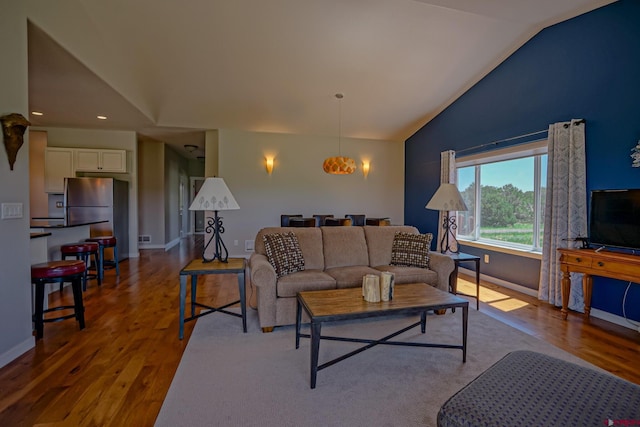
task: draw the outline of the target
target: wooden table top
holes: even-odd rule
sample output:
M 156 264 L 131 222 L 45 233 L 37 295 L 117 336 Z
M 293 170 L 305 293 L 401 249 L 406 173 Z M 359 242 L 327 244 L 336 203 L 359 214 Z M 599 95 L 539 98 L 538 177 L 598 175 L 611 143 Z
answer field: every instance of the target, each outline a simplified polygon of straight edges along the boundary
M 237 273 L 244 271 L 246 263 L 246 258 L 229 258 L 228 262 L 224 263 L 218 260 L 216 260 L 209 262 L 204 262 L 202 258 L 198 258 L 191 261 L 180 271 L 180 275 L 207 274 L 214 274 Z
M 361 287 L 353 288 L 298 292 L 298 299 L 305 308 L 312 319 L 325 318 L 357 318 L 378 316 L 387 314 L 443 308 L 462 307 L 468 305 L 468 301 L 450 293 L 442 291 L 430 285 L 421 283 L 395 285 L 393 299 L 389 301 L 373 302 L 368 302 L 363 299 Z

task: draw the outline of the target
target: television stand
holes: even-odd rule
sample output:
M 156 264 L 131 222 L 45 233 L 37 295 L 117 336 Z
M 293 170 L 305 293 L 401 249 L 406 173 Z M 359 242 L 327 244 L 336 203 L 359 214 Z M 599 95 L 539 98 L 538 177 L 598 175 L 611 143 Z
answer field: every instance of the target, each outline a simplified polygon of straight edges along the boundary
M 598 276 L 640 283 L 640 256 L 631 254 L 619 253 L 601 250 L 560 248 L 560 266 L 562 273 L 562 318 L 566 321 L 568 314 L 568 303 L 570 288 L 570 272 L 583 273 L 584 313 L 587 318 L 590 314 L 593 281 L 591 276 Z

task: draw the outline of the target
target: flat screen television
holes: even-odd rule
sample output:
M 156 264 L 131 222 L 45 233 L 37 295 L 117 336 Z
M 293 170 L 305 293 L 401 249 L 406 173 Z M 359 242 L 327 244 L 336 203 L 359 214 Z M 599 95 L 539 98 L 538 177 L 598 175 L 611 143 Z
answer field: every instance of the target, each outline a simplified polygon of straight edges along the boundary
M 640 249 L 640 189 L 626 189 L 624 190 L 592 190 L 591 197 L 589 227 L 589 245 L 600 247 L 609 247 L 633 249 Z

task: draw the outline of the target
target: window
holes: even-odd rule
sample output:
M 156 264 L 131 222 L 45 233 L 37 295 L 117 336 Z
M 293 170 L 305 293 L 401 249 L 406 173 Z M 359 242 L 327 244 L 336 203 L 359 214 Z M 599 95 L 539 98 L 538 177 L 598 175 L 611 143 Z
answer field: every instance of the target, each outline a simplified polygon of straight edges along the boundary
M 473 241 L 498 246 L 531 251 L 540 252 L 542 245 L 544 205 L 546 185 L 547 159 L 547 140 L 471 156 L 462 157 L 457 160 L 458 186 L 468 208 L 468 212 L 458 212 L 458 238 L 462 241 Z

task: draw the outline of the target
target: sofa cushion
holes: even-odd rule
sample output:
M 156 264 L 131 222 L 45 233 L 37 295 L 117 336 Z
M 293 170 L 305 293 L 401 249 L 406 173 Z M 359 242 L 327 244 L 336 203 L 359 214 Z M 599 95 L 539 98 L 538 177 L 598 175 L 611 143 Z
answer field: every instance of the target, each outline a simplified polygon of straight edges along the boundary
M 369 261 L 366 240 L 364 234 L 363 227 L 346 226 L 330 227 L 321 227 L 323 244 L 325 270 L 337 267 L 365 265 L 369 265 Z
M 394 283 L 398 284 L 417 283 L 426 283 L 435 286 L 438 284 L 438 273 L 432 270 L 418 267 L 396 266 L 387 265 L 385 266 L 378 266 L 374 268 L 377 270 L 390 272 L 394 274 Z
M 349 288 L 362 286 L 363 275 L 370 274 L 380 275 L 379 271 L 368 266 L 364 265 L 354 266 L 336 267 L 326 270 L 326 273 L 333 277 L 336 282 L 336 288 Z
M 264 242 L 266 254 L 271 265 L 273 266 L 278 278 L 293 273 L 304 270 L 305 268 L 305 261 L 296 236 L 293 232 L 281 233 L 266 234 L 262 236 Z
M 281 277 L 277 282 L 276 287 L 277 297 L 296 297 L 297 292 L 306 291 L 332 289 L 336 289 L 336 280 L 326 273 L 319 270 L 305 270 Z
M 384 227 L 376 226 L 363 226 L 368 248 L 369 260 L 369 265 L 374 266 L 389 265 L 391 261 L 392 248 L 395 235 L 397 231 L 415 234 L 419 233 L 418 229 L 412 226 L 388 226 Z
M 266 253 L 262 236 L 266 234 L 292 232 L 296 235 L 305 261 L 305 269 L 311 269 L 324 270 L 324 261 L 322 235 L 320 229 L 316 227 L 304 227 L 300 228 L 292 227 L 267 227 L 260 230 L 257 235 L 255 241 L 255 252 L 266 256 Z
M 429 268 L 429 251 L 432 238 L 432 233 L 422 234 L 413 234 L 401 232 L 397 232 L 393 240 L 391 260 L 390 264 L 397 266 L 407 266 L 414 267 Z

